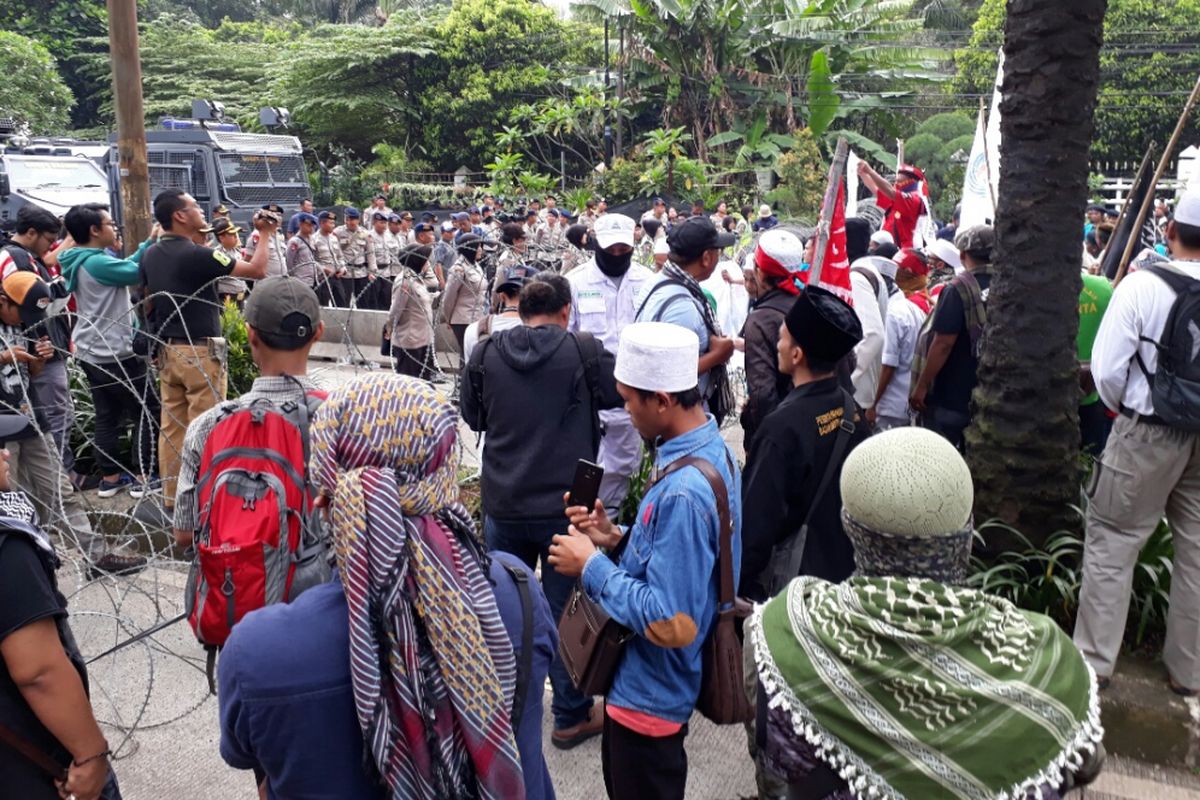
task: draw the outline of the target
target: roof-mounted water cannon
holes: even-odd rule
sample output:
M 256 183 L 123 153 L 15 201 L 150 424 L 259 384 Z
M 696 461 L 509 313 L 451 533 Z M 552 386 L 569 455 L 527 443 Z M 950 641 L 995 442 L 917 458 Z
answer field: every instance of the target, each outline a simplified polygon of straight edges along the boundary
M 287 108 L 279 107 L 262 107 L 259 113 L 259 122 L 269 131 L 274 132 L 278 128 L 287 128 L 290 124 L 290 113 Z
M 200 121 L 223 122 L 225 115 L 225 108 L 224 104 L 217 101 L 198 99 L 192 100 L 192 118 Z

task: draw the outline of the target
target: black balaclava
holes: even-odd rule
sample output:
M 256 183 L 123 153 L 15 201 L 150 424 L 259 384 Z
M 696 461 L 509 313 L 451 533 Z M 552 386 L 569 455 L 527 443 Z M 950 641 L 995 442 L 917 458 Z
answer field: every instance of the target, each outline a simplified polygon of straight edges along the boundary
M 632 260 L 632 250 L 618 256 L 612 255 L 597 247 L 594 252 L 597 265 L 603 274 L 611 278 L 621 277 L 629 270 Z

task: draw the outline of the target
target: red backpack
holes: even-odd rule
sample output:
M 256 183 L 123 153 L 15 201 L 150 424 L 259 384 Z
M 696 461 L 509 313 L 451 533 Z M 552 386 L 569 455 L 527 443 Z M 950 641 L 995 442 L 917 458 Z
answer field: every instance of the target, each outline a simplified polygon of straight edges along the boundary
M 295 586 L 298 567 L 324 568 L 325 543 L 320 516 L 313 508 L 313 494 L 308 476 L 308 422 L 326 396 L 323 392 L 307 392 L 304 401 L 277 402 L 263 397 L 244 406 L 232 402 L 221 406 L 221 416 L 205 443 L 195 488 L 199 514 L 195 551 L 186 597 L 188 619 L 198 640 L 208 648 L 208 670 L 211 689 L 216 650 L 225 643 L 234 625 L 247 613 L 270 604 L 290 601 L 316 581 L 305 580 L 303 586 Z

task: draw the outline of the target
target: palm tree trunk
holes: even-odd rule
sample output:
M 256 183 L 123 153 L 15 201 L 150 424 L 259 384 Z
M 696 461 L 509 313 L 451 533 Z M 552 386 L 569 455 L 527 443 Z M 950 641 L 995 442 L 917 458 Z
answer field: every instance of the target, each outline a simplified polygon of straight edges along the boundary
M 968 457 L 975 480 L 977 521 L 998 517 L 1026 534 L 1035 545 L 1073 522 L 1069 505 L 1079 501 L 1078 383 L 1076 349 L 1081 248 L 1079 226 L 1087 196 L 1088 154 L 1092 136 L 1106 0 L 1074 0 L 1057 4 L 1036 0 L 1009 0 L 1005 28 L 1005 71 L 1002 102 L 1000 188 L 996 218 L 997 241 L 971 428 L 967 432 Z M 1014 543 L 991 541 L 987 550 L 996 551 Z

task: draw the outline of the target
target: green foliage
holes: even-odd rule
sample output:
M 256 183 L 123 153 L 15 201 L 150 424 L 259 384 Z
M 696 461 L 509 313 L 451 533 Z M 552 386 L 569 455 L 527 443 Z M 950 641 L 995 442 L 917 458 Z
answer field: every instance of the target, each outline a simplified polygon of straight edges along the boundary
M 4 77 L 0 82 L 0 117 L 10 117 L 27 126 L 32 133 L 60 132 L 67 126 L 73 98 L 70 91 L 58 73 L 54 60 L 45 46 L 34 40 L 11 32 L 0 31 L 0 72 Z
M 920 124 L 916 130 L 916 135 L 930 135 L 943 142 L 949 141 L 961 136 L 973 136 L 977 122 L 973 116 L 964 112 L 946 112 L 932 116 Z
M 416 99 L 422 124 L 421 136 L 425 158 L 451 171 L 461 165 L 475 166 L 495 152 L 493 134 L 510 121 L 511 111 L 530 95 L 549 95 L 563 76 L 559 71 L 571 63 L 576 28 L 563 21 L 547 6 L 522 0 L 455 0 L 451 10 L 432 31 L 437 57 L 412 64 L 420 89 Z
M 32 2 L 11 1 L 0 4 L 0 31 L 17 32 L 38 42 L 47 49 L 61 71 L 61 77 L 48 78 L 49 83 L 40 83 L 27 97 L 31 100 L 50 86 L 52 90 L 50 100 L 56 108 L 72 109 L 71 127 L 85 127 L 97 124 L 98 92 L 109 88 L 105 83 L 79 69 L 79 56 L 86 53 L 107 50 L 107 14 L 104 0 L 39 0 Z M 5 81 L 16 80 L 20 86 L 35 86 L 31 81 L 43 74 L 40 69 L 33 69 L 27 75 L 15 70 L 0 57 L 0 66 L 4 67 Z M 50 124 L 33 126 L 33 133 L 58 132 L 67 125 L 57 123 L 57 116 Z M 64 97 L 60 89 L 64 81 L 70 93 Z M 4 108 L 5 102 L 0 99 L 0 109 Z M 0 96 L 7 93 L 0 87 Z
M 960 160 L 968 157 L 974 141 L 974 134 L 967 134 L 955 138 L 947 142 L 940 147 L 937 154 L 937 161 L 943 165 L 951 163 L 957 154 Z
M 817 219 L 828 177 L 828 166 L 823 159 L 814 133 L 806 128 L 796 132 L 794 149 L 783 155 L 776 161 L 775 170 L 780 179 L 777 188 L 765 199 L 785 215 L 811 221 Z
M 1065 628 L 1069 627 L 1077 606 L 1081 575 L 1083 543 L 1077 531 L 1060 531 L 1049 537 L 1042 548 L 1035 547 L 1018 531 L 998 521 L 990 520 L 979 527 L 975 534 L 977 545 L 986 543 L 989 533 L 998 533 L 1021 543 L 1021 549 L 1005 551 L 990 563 L 973 555 L 969 586 L 1005 598 L 1019 607 L 1049 615 Z
M 418 155 L 415 144 L 423 140 L 413 68 L 422 59 L 433 55 L 435 44 L 428 29 L 421 24 L 413 25 L 399 17 L 382 26 L 348 25 L 320 25 L 280 49 L 268 69 L 272 104 L 289 108 L 299 133 L 310 147 L 329 150 L 335 145 L 362 156 L 382 140 L 400 149 L 406 159 Z
M 617 520 L 618 524 L 631 525 L 636 522 L 638 509 L 643 498 L 650 485 L 654 469 L 654 453 L 651 448 L 642 447 L 642 456 L 638 468 L 631 477 L 628 492 L 619 510 Z
M 233 302 L 227 301 L 221 313 L 222 334 L 228 344 L 228 396 L 235 397 L 248 392 L 259 372 L 253 360 L 248 340 L 246 325 L 241 312 Z
M 271 88 L 264 53 L 282 47 L 301 33 L 297 26 L 281 27 L 258 23 L 226 23 L 216 30 L 207 29 L 194 20 L 163 15 L 141 26 L 140 45 L 143 80 L 143 102 L 147 125 L 153 125 L 163 116 L 190 116 L 191 100 L 197 98 L 217 100 L 225 104 L 226 117 L 251 128 L 257 128 L 258 109 L 269 102 Z M 104 50 L 80 58 L 85 72 L 101 83 L 99 111 L 101 120 L 111 122 L 113 115 L 110 62 L 107 51 L 107 39 L 92 41 Z
M 1007 541 L 1017 541 L 1021 547 L 1003 552 L 989 561 L 974 556 L 967 585 L 1009 600 L 1019 607 L 1048 615 L 1068 631 L 1072 628 L 1082 579 L 1083 541 L 1081 533 L 1086 511 L 1073 507 L 1079 522 L 1078 529 L 1060 531 L 1050 536 L 1041 548 L 1032 545 L 1026 537 L 1011 527 L 994 520 L 982 524 L 976 533 L 976 545 L 984 544 L 992 533 Z M 1172 533 L 1166 520 L 1162 520 L 1139 554 L 1135 566 L 1130 608 L 1125 631 L 1125 646 L 1139 647 L 1162 636 L 1165 632 L 1174 551 Z
M 1100 58 L 1101 82 L 1098 97 L 1092 151 L 1093 158 L 1139 161 L 1152 140 L 1162 149 L 1170 135 L 1200 66 L 1200 0 L 1178 0 L 1166 3 L 1149 0 L 1109 0 L 1105 19 L 1104 46 Z M 1005 17 L 1005 0 L 984 0 L 967 48 L 955 54 L 956 76 L 950 87 L 953 91 L 991 94 Z
M 822 134 L 833 120 L 840 104 L 840 98 L 836 92 L 827 53 L 824 49 L 813 52 L 807 85 L 809 112 L 808 127 L 818 135 Z
M 934 160 L 946 140 L 929 133 L 919 133 L 904 142 L 905 161 L 920 166 L 924 169 L 933 164 Z

